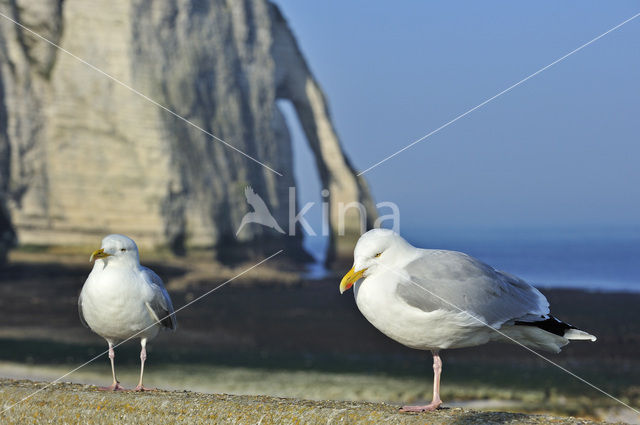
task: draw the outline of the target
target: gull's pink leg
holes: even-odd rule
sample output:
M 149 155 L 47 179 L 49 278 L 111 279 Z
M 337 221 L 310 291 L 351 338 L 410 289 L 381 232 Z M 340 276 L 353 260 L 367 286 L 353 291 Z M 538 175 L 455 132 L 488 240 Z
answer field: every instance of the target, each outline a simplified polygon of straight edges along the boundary
M 433 411 L 437 409 L 442 403 L 439 393 L 440 391 L 440 379 L 442 368 L 442 362 L 438 354 L 438 351 L 432 351 L 433 357 L 434 382 L 433 393 L 433 398 L 431 403 L 427 405 L 421 406 L 404 406 L 399 410 L 402 412 L 416 412 Z
M 103 391 L 118 391 L 125 390 L 119 383 L 116 378 L 114 361 L 115 355 L 113 348 L 113 343 L 108 340 L 109 348 L 109 356 L 112 370 L 112 374 L 113 382 L 111 386 L 107 387 L 100 387 L 99 389 Z
M 142 338 L 141 341 L 141 354 L 140 352 L 141 365 L 140 378 L 139 383 L 135 389 L 133 390 L 136 391 L 156 391 L 153 389 L 144 388 L 143 383 L 144 364 L 147 356 L 146 355 L 146 338 Z

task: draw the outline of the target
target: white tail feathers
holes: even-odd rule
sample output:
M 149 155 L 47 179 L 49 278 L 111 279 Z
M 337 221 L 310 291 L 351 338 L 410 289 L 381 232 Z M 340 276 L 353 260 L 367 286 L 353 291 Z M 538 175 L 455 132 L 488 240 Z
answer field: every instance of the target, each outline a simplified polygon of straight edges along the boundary
M 585 340 L 596 341 L 597 339 L 595 336 L 583 331 L 576 329 L 569 329 L 564 333 L 563 337 L 570 340 Z

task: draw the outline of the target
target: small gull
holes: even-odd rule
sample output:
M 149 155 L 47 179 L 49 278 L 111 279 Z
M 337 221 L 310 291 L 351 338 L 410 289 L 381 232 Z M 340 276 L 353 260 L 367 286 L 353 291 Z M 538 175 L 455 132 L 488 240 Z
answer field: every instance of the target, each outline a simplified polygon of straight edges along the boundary
M 411 245 L 395 232 L 385 229 L 373 229 L 361 236 L 355 247 L 353 268 L 345 275 L 340 284 L 341 293 L 353 286 L 357 306 L 366 319 L 387 336 L 404 345 L 415 349 L 430 350 L 433 356 L 434 384 L 432 403 L 424 406 L 404 406 L 401 410 L 407 412 L 435 411 L 442 403 L 439 394 L 442 365 L 438 350 L 480 345 L 491 341 L 516 342 L 528 347 L 557 353 L 571 340 L 597 340 L 594 336 L 557 319 L 550 314 L 548 301 L 539 291 L 518 277 L 499 271 L 461 252 L 420 249 Z
M 89 261 L 96 261 L 83 287 L 78 300 L 80 318 L 82 323 L 107 341 L 109 348 L 109 356 L 111 364 L 113 381 L 112 385 L 101 389 L 114 391 L 123 389 L 116 378 L 114 362 L 115 355 L 113 345 L 135 336 L 141 338 L 141 362 L 140 379 L 135 391 L 149 390 L 143 386 L 143 375 L 146 356 L 146 342 L 156 336 L 160 329 L 176 330 L 177 324 L 172 303 L 160 277 L 150 269 L 140 265 L 138 249 L 134 241 L 125 235 L 113 234 L 105 237 L 100 248 L 92 253 Z

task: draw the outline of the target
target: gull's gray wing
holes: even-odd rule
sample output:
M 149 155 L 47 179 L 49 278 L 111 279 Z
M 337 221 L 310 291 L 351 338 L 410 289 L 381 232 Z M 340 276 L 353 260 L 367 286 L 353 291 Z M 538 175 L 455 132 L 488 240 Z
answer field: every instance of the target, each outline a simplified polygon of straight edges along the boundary
M 454 311 L 463 310 L 482 320 L 491 326 L 499 327 L 506 322 L 517 319 L 524 320 L 545 317 L 549 312 L 549 303 L 539 291 L 521 279 L 506 273 L 498 271 L 474 258 L 460 252 L 440 250 L 423 250 L 421 256 L 404 267 L 407 279 L 400 279 L 397 288 L 397 295 L 408 304 L 424 311 L 433 311 L 439 309 Z
M 147 305 L 155 319 L 158 320 L 163 327 L 173 330 L 177 329 L 177 321 L 174 314 L 174 309 L 169 295 L 164 286 L 162 279 L 153 271 L 147 267 L 141 266 L 141 270 L 147 280 L 152 286 L 154 293 L 153 299 Z

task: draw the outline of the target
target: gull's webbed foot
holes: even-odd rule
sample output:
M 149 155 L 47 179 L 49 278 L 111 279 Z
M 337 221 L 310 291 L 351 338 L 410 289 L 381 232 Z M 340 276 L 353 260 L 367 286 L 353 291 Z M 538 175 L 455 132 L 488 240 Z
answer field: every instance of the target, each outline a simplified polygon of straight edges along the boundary
M 133 389 L 133 391 L 138 392 L 144 392 L 157 391 L 157 389 L 149 388 L 147 388 L 141 385 L 139 385 Z
M 438 402 L 433 402 L 427 405 L 421 406 L 404 406 L 398 411 L 403 412 L 418 412 L 433 411 L 437 409 L 442 403 L 442 401 L 436 401 Z
M 125 388 L 121 386 L 119 382 L 114 382 L 111 386 L 105 387 L 99 387 L 99 390 L 102 391 L 126 391 L 126 389 Z

